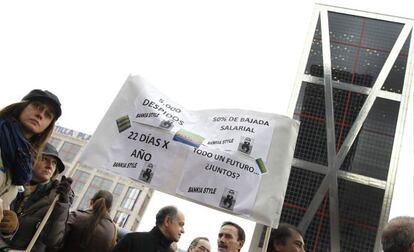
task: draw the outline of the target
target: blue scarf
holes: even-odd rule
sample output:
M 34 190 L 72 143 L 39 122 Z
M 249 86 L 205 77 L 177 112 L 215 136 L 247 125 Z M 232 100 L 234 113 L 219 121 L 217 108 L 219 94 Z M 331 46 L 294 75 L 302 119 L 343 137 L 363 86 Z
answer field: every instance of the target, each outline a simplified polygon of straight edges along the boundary
M 22 185 L 30 181 L 32 177 L 32 156 L 30 151 L 31 147 L 30 143 L 25 139 L 22 132 L 20 127 L 17 122 L 13 120 L 0 118 L 0 140 L 1 156 L 3 161 L 4 167 L 10 171 L 13 185 Z

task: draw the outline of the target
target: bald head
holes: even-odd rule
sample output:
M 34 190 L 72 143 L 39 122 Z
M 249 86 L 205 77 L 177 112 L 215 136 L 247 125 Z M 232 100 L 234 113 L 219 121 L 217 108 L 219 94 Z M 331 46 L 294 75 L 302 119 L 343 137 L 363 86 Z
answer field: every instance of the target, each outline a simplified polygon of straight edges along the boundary
M 184 232 L 184 225 L 185 221 L 184 214 L 174 206 L 166 206 L 159 210 L 156 216 L 156 224 L 164 236 L 169 240 L 173 242 L 178 242 L 181 236 Z
M 407 216 L 400 216 L 402 217 L 397 217 L 390 220 L 385 226 L 382 232 L 382 236 L 381 241 L 384 252 L 409 252 L 414 251 L 414 218 Z

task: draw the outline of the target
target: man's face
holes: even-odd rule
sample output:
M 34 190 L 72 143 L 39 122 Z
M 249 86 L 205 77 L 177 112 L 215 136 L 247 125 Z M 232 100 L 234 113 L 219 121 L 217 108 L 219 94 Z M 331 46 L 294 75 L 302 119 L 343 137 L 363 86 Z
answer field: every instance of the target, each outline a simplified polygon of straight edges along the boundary
M 51 178 L 55 172 L 57 164 L 57 160 L 55 157 L 47 155 L 42 155 L 42 159 L 38 162 L 37 162 L 32 171 L 33 179 L 33 181 L 40 183 L 45 182 L 51 179 Z
M 244 241 L 238 240 L 238 232 L 237 228 L 231 225 L 224 225 L 223 228 L 222 226 L 218 235 L 218 241 L 217 239 L 218 245 L 218 251 L 221 252 L 235 252 L 240 251 L 238 250 L 242 248 Z
M 179 211 L 178 212 L 174 219 L 167 216 L 165 222 L 164 222 L 168 238 L 173 241 L 178 242 L 180 238 L 182 233 L 184 233 L 184 223 L 185 219 L 183 213 Z
M 301 235 L 297 232 L 293 230 L 292 231 L 292 235 L 287 239 L 285 244 L 281 243 L 274 242 L 273 245 L 274 250 L 277 252 L 304 252 L 305 250 L 304 245 L 304 241 Z
M 192 252 L 210 252 L 211 248 L 209 241 L 202 239 L 200 239 L 195 247 L 190 248 L 189 251 Z

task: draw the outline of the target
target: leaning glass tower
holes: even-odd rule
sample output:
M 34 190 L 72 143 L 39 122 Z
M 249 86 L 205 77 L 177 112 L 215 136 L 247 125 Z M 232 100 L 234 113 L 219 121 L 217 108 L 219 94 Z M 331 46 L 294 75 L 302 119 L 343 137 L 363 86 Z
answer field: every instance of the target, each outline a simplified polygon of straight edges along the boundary
M 312 23 L 312 31 L 305 45 L 306 49 L 295 86 L 292 104 L 290 111 L 293 118 L 299 120 L 301 124 L 289 181 L 280 222 L 286 222 L 297 226 L 304 231 L 307 251 L 380 251 L 380 231 L 388 219 L 397 168 L 400 144 L 403 136 L 403 130 L 413 72 L 413 48 L 412 33 L 414 20 L 370 13 L 322 5 L 316 5 Z

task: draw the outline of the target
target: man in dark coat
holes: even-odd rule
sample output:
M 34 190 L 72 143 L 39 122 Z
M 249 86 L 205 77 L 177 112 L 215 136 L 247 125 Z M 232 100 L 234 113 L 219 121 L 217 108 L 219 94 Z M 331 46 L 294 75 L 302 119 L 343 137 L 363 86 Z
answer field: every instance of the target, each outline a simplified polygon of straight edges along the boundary
M 183 232 L 184 234 L 184 217 L 183 213 L 173 206 L 166 206 L 158 211 L 156 218 L 156 225 L 150 232 L 135 232 L 127 234 L 114 248 L 113 252 L 129 252 L 127 251 L 136 252 L 172 252 L 170 246 L 172 242 L 178 242 Z

